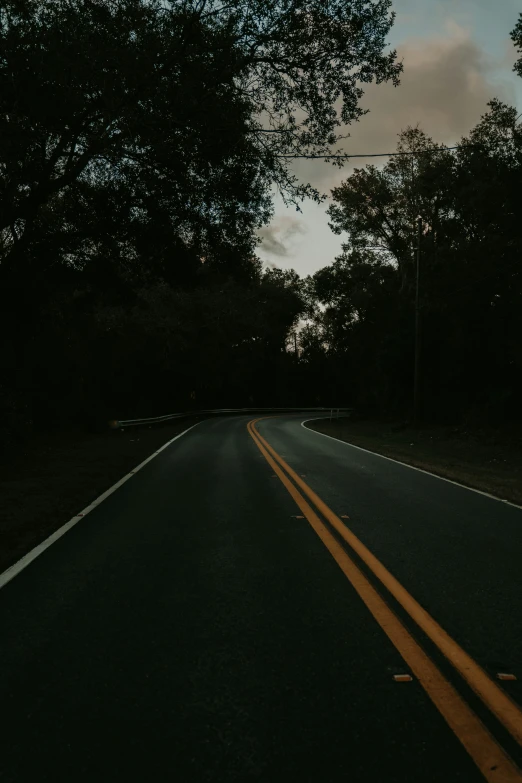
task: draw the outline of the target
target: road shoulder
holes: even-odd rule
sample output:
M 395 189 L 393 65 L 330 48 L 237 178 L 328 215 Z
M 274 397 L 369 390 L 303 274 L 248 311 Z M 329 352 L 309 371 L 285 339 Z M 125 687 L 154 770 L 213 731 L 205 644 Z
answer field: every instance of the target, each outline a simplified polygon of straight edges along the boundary
M 450 427 L 427 427 L 415 430 L 398 424 L 369 421 L 353 421 L 346 417 L 307 420 L 304 427 L 432 473 L 516 504 L 522 505 L 522 442 L 515 431 L 509 436 L 504 433 L 490 431 L 472 432 Z
M 164 444 L 200 420 L 201 417 L 190 417 L 170 424 L 136 427 L 89 435 L 81 432 L 43 433 L 33 438 L 25 451 L 20 453 L 3 465 L 0 477 L 0 503 L 2 510 L 0 521 L 0 573 L 12 565 L 63 525 Z

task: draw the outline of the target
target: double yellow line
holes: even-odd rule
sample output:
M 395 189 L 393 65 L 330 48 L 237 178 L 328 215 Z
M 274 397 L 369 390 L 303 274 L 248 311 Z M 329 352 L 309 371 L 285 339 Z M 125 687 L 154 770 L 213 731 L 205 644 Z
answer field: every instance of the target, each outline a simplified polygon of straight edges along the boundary
M 247 428 L 257 446 L 367 607 L 408 665 L 432 701 L 468 752 L 486 780 L 492 783 L 522 783 L 522 773 L 447 679 L 442 674 L 379 594 L 305 498 L 311 501 L 322 516 L 369 568 L 389 592 L 438 648 L 518 743 L 522 745 L 522 710 L 416 601 L 383 565 L 269 444 L 255 428 L 259 418 L 249 422 Z

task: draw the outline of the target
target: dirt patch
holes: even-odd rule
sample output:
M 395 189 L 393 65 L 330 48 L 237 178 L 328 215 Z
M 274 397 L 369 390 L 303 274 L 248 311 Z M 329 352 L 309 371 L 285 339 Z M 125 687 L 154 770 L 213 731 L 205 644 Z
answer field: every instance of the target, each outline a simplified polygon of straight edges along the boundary
M 1 465 L 0 480 L 0 573 L 41 542 L 165 443 L 201 419 L 195 417 L 169 424 L 130 428 L 93 435 L 70 432 L 42 434 L 33 437 L 29 446 L 12 460 Z
M 356 421 L 346 417 L 310 421 L 305 425 L 311 429 L 423 469 L 501 498 L 522 505 L 522 433 L 519 423 L 508 429 L 471 431 L 462 428 L 448 427 L 432 427 L 416 428 L 395 422 Z

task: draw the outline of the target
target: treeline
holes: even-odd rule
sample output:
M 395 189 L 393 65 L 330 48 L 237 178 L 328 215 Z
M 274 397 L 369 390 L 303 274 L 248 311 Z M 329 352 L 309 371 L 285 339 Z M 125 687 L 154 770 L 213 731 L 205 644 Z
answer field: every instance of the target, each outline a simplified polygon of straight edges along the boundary
M 451 151 L 442 147 L 418 128 L 409 128 L 401 133 L 397 151 L 412 154 L 396 155 L 380 170 L 371 165 L 357 170 L 333 192 L 333 203 L 328 211 L 334 232 L 347 236 L 341 256 L 307 281 L 314 298 L 324 306 L 302 336 L 311 344 L 323 346 L 341 377 L 349 379 L 354 405 L 373 414 L 412 416 L 418 233 L 417 217 L 421 218 L 419 287 L 421 360 L 421 413 L 424 421 L 481 424 L 495 424 L 520 418 L 522 391 L 522 126 L 518 121 L 516 109 L 494 99 L 476 127 Z
M 476 127 L 451 151 L 418 128 L 407 127 L 400 135 L 396 154 L 381 170 L 372 165 L 356 170 L 332 193 L 333 203 L 328 210 L 332 231 L 343 236 L 342 253 L 331 264 L 304 281 L 314 315 L 301 336 L 305 354 L 326 355 L 331 373 L 342 381 L 355 407 L 369 415 L 412 418 L 415 344 L 415 314 L 418 245 L 421 249 L 418 282 L 420 314 L 420 422 L 461 424 L 472 427 L 509 425 L 521 421 L 522 375 L 522 126 L 518 109 L 493 98 Z M 522 55 L 522 13 L 510 37 Z M 512 69 L 522 77 L 522 56 Z M 418 217 L 422 226 L 419 244 Z
M 332 265 L 303 280 L 295 271 L 264 270 L 256 254 L 256 231 L 271 220 L 274 189 L 297 208 L 304 197 L 321 202 L 325 197 L 290 174 L 288 156 L 338 153 L 338 127 L 362 117 L 360 84 L 374 79 L 398 84 L 402 68 L 394 52 L 385 53 L 386 37 L 394 21 L 390 0 L 371 4 L 286 0 L 22 0 L 9 0 L 0 7 L 0 441 L 5 449 L 42 427 L 105 427 L 107 420 L 207 407 L 354 404 L 372 414 L 409 415 L 412 404 L 416 217 L 423 216 L 421 271 L 424 418 L 515 415 L 521 388 L 520 328 L 521 317 L 519 201 L 521 129 L 514 109 L 496 101 L 455 153 L 442 148 L 416 127 L 403 131 L 398 149 L 416 154 L 393 157 L 382 171 L 370 166 L 356 171 L 335 191 L 329 212 L 333 230 L 344 234 L 343 252 Z M 521 46 L 521 22 L 511 36 Z M 308 325 L 294 338 L 296 327 L 303 318 Z
M 383 54 L 392 20 L 389 0 L 382 0 L 371 8 L 338 0 L 331 2 L 282 0 L 8 0 L 0 7 L 0 305 L 2 368 L 0 388 L 1 443 L 5 446 L 36 427 L 72 425 L 105 426 L 108 418 L 159 414 L 181 408 L 241 404 L 280 404 L 295 392 L 294 365 L 285 350 L 288 334 L 305 308 L 292 273 L 263 272 L 255 254 L 257 230 L 271 219 L 273 189 L 297 207 L 304 197 L 323 198 L 311 185 L 299 183 L 289 170 L 288 154 L 325 154 L 336 148 L 340 124 L 360 117 L 358 81 L 397 81 L 402 68 L 394 52 Z M 332 109 L 341 101 L 342 118 Z

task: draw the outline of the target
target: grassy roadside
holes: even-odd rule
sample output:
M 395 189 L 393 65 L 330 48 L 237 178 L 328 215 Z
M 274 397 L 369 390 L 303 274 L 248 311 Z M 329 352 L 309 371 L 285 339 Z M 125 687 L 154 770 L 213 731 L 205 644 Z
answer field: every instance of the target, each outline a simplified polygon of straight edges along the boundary
M 35 435 L 26 450 L 2 464 L 0 474 L 0 573 L 41 542 L 161 446 L 203 418 L 191 417 L 173 423 L 111 431 L 91 436 L 81 432 L 53 433 Z
M 470 431 L 464 428 L 448 427 L 425 427 L 417 429 L 391 422 L 359 421 L 344 417 L 307 422 L 305 426 L 311 429 L 420 468 L 518 504 L 522 505 L 522 433 L 520 425 L 502 431 L 489 429 Z
M 28 449 L 1 465 L 0 476 L 0 573 L 33 548 L 165 443 L 201 419 L 195 416 L 174 423 L 134 428 L 94 435 L 82 433 L 54 433 L 34 436 Z M 501 497 L 522 505 L 522 433 L 466 432 L 450 428 L 400 429 L 394 424 L 352 420 L 343 416 L 331 421 L 324 419 L 309 423 L 305 426 Z

